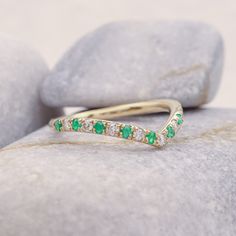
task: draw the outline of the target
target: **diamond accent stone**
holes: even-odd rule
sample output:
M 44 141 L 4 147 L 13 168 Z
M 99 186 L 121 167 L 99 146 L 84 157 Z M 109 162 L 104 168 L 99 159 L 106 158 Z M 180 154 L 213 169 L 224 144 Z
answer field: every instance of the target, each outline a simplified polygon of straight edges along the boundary
M 87 132 L 91 132 L 93 129 L 93 124 L 92 120 L 85 120 L 83 124 L 83 130 Z
M 160 147 L 164 146 L 166 142 L 164 135 L 160 134 L 158 134 L 157 138 L 157 142 Z
M 174 130 L 177 130 L 178 128 L 177 119 L 176 121 L 175 119 L 171 121 L 171 125 Z
M 134 132 L 134 136 L 135 140 L 140 141 L 142 141 L 144 139 L 145 135 L 145 131 L 143 129 L 139 128 Z
M 64 119 L 63 122 L 63 127 L 65 131 L 69 131 L 71 128 L 71 124 L 69 119 Z
M 108 130 L 108 134 L 111 136 L 117 136 L 115 135 L 119 132 L 119 128 L 118 124 L 114 123 L 111 123 L 109 126 Z

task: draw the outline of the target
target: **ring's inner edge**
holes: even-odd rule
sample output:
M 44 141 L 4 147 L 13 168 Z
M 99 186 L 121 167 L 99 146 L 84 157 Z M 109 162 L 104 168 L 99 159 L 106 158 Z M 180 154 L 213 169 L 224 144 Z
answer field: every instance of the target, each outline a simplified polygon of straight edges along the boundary
M 166 128 L 166 127 L 172 118 L 173 115 L 178 111 L 182 111 L 182 108 L 179 102 L 178 102 L 174 100 L 166 99 L 158 100 L 160 99 L 156 100 L 134 103 L 121 105 L 104 108 L 95 109 L 82 112 L 76 114 L 71 116 L 71 117 L 78 118 L 85 118 L 100 119 L 105 120 L 110 119 L 114 119 L 126 116 L 141 115 L 154 113 L 165 112 L 169 112 L 170 114 L 168 119 L 159 131 L 161 131 Z
M 158 101 L 153 100 L 155 101 L 150 101 L 146 102 L 136 103 L 121 105 L 105 108 L 101 108 L 82 112 L 73 115 L 73 117 L 80 118 L 91 118 L 104 119 L 108 119 L 121 118 L 119 117 L 138 115 L 154 113 L 161 112 L 169 112 L 171 111 L 171 107 L 169 102 L 167 103 L 163 101 L 165 100 L 156 100 Z

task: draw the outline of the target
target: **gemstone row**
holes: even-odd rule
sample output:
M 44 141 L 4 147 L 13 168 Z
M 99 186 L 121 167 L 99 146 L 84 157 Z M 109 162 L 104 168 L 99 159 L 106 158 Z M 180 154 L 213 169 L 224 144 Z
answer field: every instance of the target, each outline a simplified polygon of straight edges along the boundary
M 176 134 L 176 133 L 183 123 L 183 115 L 180 113 L 176 113 L 174 117 L 170 123 L 166 128 L 165 133 L 166 137 L 169 139 L 173 138 Z
M 103 134 L 111 136 L 118 137 L 130 140 L 132 140 L 158 146 L 163 146 L 165 143 L 165 139 L 163 135 L 154 132 L 149 130 L 143 129 L 139 127 L 131 125 L 127 125 L 120 123 L 105 121 L 89 119 L 78 119 L 77 118 L 70 120 L 71 119 L 63 120 L 58 119 L 54 123 L 54 127 L 57 132 L 64 131 L 73 131 L 94 133 L 99 134 Z
M 73 131 L 94 133 L 98 134 L 102 134 L 132 140 L 157 146 L 161 146 L 165 145 L 168 140 L 174 137 L 177 131 L 183 122 L 182 115 L 183 114 L 177 113 L 163 132 L 163 133 L 156 132 L 131 125 L 124 124 L 110 121 L 82 118 L 78 119 L 79 118 L 72 118 L 58 119 L 54 121 L 54 127 L 57 132 L 63 131 Z

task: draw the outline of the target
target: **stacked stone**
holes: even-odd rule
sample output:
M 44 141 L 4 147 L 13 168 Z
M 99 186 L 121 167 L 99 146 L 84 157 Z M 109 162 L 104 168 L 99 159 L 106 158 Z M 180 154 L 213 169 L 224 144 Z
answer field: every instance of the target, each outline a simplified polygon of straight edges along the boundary
M 82 235 L 86 236 L 95 235 L 105 236 L 116 235 L 167 235 L 195 236 L 202 235 L 236 235 L 236 185 L 236 109 L 203 109 L 199 108 L 185 111 L 185 121 L 183 129 L 172 143 L 161 149 L 131 142 L 130 139 L 150 143 L 161 142 L 175 135 L 175 127 L 183 124 L 182 116 L 176 114 L 175 125 L 167 127 L 166 136 L 161 140 L 154 131 L 167 119 L 167 115 L 154 115 L 125 118 L 116 122 L 111 121 L 107 123 L 101 120 L 56 119 L 53 130 L 45 127 L 0 150 L 0 202 L 5 203 L 0 205 L 0 235 Z M 179 21 L 171 22 L 119 22 L 108 24 L 81 38 L 67 51 L 50 73 L 39 55 L 21 43 L 0 36 L 0 103 L 2 112 L 0 126 L 1 132 L 0 145 L 4 146 L 45 124 L 54 115 L 51 111 L 73 106 L 92 108 L 162 98 L 170 98 L 179 100 L 185 108 L 195 108 L 211 102 L 217 92 L 221 77 L 224 58 L 223 42 L 219 33 L 211 26 L 201 23 Z M 116 139 L 91 133 L 119 136 L 124 139 Z M 150 129 L 147 135 L 141 127 L 146 127 Z M 130 123 L 130 125 L 122 126 L 118 122 Z M 87 133 L 78 133 L 81 129 Z M 64 130 L 76 132 L 59 132 Z

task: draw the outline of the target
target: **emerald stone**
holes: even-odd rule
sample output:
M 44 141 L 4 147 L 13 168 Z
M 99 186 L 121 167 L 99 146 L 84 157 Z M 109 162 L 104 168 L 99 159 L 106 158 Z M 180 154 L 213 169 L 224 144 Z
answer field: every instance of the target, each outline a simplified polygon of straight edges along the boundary
M 180 125 L 183 123 L 182 115 L 180 114 L 176 114 L 177 118 L 178 116 L 177 124 Z
M 95 130 L 96 133 L 98 134 L 102 134 L 104 132 L 105 126 L 102 121 L 97 121 L 95 125 L 93 126 Z
M 151 131 L 146 135 L 147 141 L 148 139 L 148 144 L 152 144 L 150 145 L 154 144 L 155 140 L 156 142 L 157 136 L 156 138 L 156 133 L 152 131 Z
M 56 120 L 54 124 L 54 126 L 56 130 L 56 131 L 60 132 L 62 129 L 62 124 L 61 120 Z
M 122 136 L 123 138 L 127 139 L 130 138 L 128 137 L 132 135 L 132 130 L 131 126 L 127 125 L 125 125 L 121 130 Z
M 82 127 L 82 125 L 78 119 L 76 118 L 72 120 L 72 128 L 74 131 L 78 131 L 78 129 Z
M 168 133 L 167 131 L 167 137 L 169 138 L 173 138 L 175 136 L 175 132 L 172 126 L 170 124 L 168 127 L 167 125 L 167 129 Z

